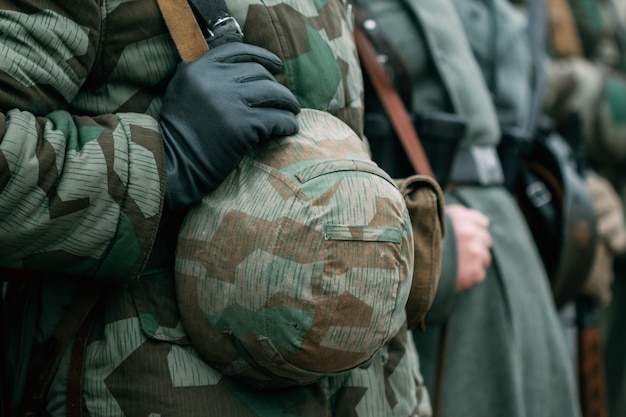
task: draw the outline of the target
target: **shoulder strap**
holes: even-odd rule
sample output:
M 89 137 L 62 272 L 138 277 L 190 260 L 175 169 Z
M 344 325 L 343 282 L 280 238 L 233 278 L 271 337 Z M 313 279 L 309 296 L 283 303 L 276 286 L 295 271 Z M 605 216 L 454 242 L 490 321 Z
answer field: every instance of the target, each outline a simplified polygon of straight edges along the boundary
M 198 58 L 210 49 L 209 48 L 191 8 L 187 0 L 157 0 L 158 5 L 167 27 L 175 43 L 180 56 L 183 61 L 192 61 Z
M 357 25 L 355 28 L 355 40 L 358 51 L 365 67 L 389 117 L 415 171 L 419 174 L 427 175 L 434 178 L 434 175 L 419 138 L 408 113 L 401 99 L 386 74 L 384 69 L 377 59 L 375 50 L 367 37 Z

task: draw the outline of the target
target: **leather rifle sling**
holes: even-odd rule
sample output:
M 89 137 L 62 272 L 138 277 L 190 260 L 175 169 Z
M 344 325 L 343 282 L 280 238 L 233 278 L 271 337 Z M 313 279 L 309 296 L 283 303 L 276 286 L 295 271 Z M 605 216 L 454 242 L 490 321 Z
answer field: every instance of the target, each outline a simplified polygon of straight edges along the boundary
M 156 0 L 169 32 L 173 39 L 180 56 L 183 61 L 191 61 L 198 58 L 209 50 L 209 46 L 197 19 L 194 10 L 196 11 L 199 18 L 208 30 L 214 29 L 214 26 L 220 24 L 225 18 L 230 17 L 227 6 L 224 0 Z
M 169 32 L 173 39 L 180 56 L 183 61 L 192 61 L 198 58 L 210 49 L 204 37 L 190 5 L 187 0 L 156 0 Z

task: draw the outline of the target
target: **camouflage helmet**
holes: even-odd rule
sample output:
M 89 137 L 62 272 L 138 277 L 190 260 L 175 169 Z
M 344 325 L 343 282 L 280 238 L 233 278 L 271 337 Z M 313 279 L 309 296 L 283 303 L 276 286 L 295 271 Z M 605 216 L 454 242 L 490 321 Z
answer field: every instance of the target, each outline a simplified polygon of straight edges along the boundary
M 347 125 L 326 112 L 304 109 L 299 116 L 300 132 L 294 136 L 268 141 L 244 159 L 222 185 L 188 213 L 179 234 L 176 265 L 176 289 L 183 323 L 192 343 L 206 362 L 223 373 L 238 378 L 259 388 L 272 388 L 304 384 L 363 365 L 403 326 L 413 271 L 413 238 L 410 220 L 403 197 L 389 176 L 370 160 L 361 140 Z

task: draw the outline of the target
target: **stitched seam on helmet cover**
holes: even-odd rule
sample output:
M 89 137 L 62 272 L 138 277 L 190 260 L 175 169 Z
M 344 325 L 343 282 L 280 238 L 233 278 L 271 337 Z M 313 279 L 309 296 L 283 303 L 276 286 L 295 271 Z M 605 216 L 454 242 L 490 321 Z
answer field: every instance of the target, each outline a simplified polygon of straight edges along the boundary
M 363 226 L 326 224 L 324 227 L 324 236 L 325 240 L 344 240 L 367 241 L 385 242 L 396 243 L 398 244 L 402 242 L 402 230 L 397 228 L 378 226 Z
M 384 179 L 397 188 L 395 182 L 390 178 L 388 174 L 381 169 L 373 162 L 363 160 L 347 159 L 342 159 L 340 160 L 325 160 L 303 169 L 294 173 L 294 175 L 301 183 L 305 183 L 318 177 L 326 174 L 344 171 L 354 171 L 373 174 Z

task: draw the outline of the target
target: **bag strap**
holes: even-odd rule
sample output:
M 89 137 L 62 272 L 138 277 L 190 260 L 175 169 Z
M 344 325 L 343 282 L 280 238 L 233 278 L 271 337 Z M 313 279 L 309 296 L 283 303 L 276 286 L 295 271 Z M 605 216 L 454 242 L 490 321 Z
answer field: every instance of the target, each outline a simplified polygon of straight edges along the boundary
M 393 85 L 389 79 L 383 67 L 377 59 L 377 53 L 367 37 L 357 25 L 354 31 L 356 45 L 364 66 L 378 94 L 411 163 L 416 173 L 429 176 L 434 178 L 434 175 L 418 135 L 414 127 L 408 112 Z

